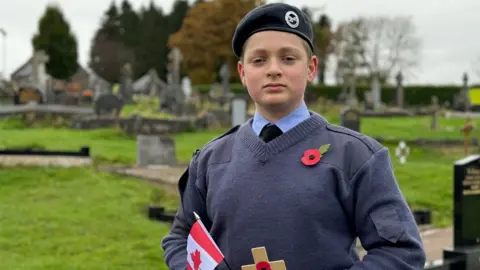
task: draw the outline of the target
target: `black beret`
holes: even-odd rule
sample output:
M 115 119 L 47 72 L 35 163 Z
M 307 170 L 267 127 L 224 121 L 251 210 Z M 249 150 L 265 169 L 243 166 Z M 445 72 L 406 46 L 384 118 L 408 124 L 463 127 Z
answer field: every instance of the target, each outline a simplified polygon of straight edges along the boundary
M 272 30 L 287 32 L 295 34 L 305 40 L 313 51 L 313 32 L 311 22 L 305 13 L 293 6 L 283 3 L 272 3 L 257 7 L 248 13 L 240 22 L 237 26 L 232 41 L 233 52 L 238 57 L 240 57 L 244 44 L 249 37 L 254 34 L 261 31 Z

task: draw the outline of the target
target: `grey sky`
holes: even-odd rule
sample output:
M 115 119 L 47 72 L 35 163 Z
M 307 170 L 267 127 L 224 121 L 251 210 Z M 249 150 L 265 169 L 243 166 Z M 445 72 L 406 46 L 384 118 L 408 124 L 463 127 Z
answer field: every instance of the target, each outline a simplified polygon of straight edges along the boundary
M 462 72 L 466 71 L 470 73 L 472 80 L 480 81 L 479 77 L 474 75 L 473 60 L 480 55 L 480 35 L 478 34 L 480 1 L 476 0 L 410 0 L 396 1 L 374 0 L 320 0 L 285 0 L 284 2 L 300 6 L 304 5 L 321 7 L 325 4 L 326 11 L 335 23 L 361 15 L 407 15 L 412 16 L 418 32 L 422 39 L 422 48 L 420 56 L 421 64 L 417 69 L 414 77 L 406 78 L 407 83 L 448 84 L 452 83 L 457 84 L 461 83 Z M 32 52 L 31 39 L 37 28 L 37 22 L 47 4 L 53 1 L 43 0 L 18 0 L 12 1 L 0 0 L 0 28 L 4 28 L 9 33 L 6 40 L 7 46 L 7 76 L 29 58 Z M 104 12 L 112 0 L 57 0 L 69 22 L 79 42 L 79 60 L 82 65 L 86 65 L 90 46 L 90 42 Z M 170 11 L 173 0 L 153 0 L 166 11 Z M 148 4 L 151 0 L 131 0 L 135 8 Z M 0 44 L 0 74 L 3 70 L 3 40 Z

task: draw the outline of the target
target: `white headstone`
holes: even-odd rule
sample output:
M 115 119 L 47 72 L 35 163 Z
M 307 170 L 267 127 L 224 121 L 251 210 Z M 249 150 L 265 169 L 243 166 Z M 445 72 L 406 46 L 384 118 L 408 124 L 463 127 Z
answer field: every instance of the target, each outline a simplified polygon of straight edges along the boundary
M 372 94 L 374 106 L 375 110 L 378 110 L 380 108 L 381 104 L 381 89 L 380 82 L 378 76 L 379 75 L 374 74 L 372 80 Z
M 190 98 L 192 91 L 191 81 L 188 77 L 184 77 L 182 80 L 182 88 L 184 92 L 185 96 L 187 99 Z
M 46 71 L 46 64 L 49 60 L 49 58 L 44 51 L 36 51 L 33 56 L 32 67 L 33 82 L 35 87 L 39 88 L 39 89 L 45 97 L 47 89 L 47 85 L 48 75 Z
M 247 100 L 241 97 L 234 97 L 232 101 L 232 126 L 240 125 L 244 123 L 247 119 Z

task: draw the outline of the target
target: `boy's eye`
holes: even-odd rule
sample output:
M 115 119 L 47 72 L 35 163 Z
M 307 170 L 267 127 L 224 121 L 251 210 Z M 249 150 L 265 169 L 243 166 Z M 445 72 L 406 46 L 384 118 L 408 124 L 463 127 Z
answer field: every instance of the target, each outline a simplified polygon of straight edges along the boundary
M 254 63 L 259 63 L 263 62 L 263 59 L 261 58 L 255 58 L 251 61 Z

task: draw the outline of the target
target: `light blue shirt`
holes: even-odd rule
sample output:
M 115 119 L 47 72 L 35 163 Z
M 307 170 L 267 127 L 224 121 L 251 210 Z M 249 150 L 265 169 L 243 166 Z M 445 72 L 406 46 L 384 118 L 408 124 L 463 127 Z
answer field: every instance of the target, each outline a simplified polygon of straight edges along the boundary
M 303 121 L 309 118 L 310 116 L 309 110 L 303 101 L 302 104 L 294 111 L 288 115 L 282 118 L 276 123 L 271 123 L 260 114 L 257 109 L 254 115 L 253 120 L 252 127 L 256 135 L 259 136 L 261 131 L 265 125 L 270 124 L 274 124 L 284 133 L 291 129 Z

